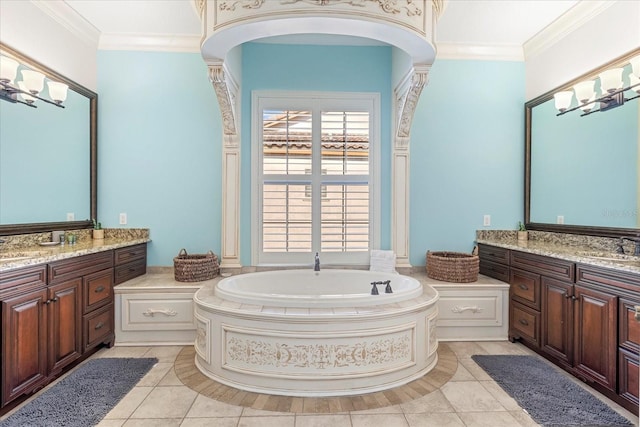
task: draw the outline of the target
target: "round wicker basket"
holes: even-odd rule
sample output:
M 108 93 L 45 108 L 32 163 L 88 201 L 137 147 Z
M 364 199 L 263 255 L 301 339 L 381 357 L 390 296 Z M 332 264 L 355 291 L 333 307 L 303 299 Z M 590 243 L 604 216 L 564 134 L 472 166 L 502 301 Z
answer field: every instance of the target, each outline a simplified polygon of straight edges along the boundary
M 428 251 L 426 257 L 426 269 L 428 277 L 437 280 L 449 282 L 464 283 L 477 281 L 479 270 L 479 256 L 457 252 L 448 252 L 444 251 L 438 252 L 434 252 Z

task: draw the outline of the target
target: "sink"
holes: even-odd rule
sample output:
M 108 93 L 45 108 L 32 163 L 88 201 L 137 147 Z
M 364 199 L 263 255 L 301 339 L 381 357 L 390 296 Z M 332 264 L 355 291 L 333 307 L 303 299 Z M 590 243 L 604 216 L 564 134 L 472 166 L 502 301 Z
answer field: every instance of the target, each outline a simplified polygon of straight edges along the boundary
M 624 254 L 611 253 L 592 251 L 577 251 L 576 255 L 597 260 L 622 263 L 627 263 L 640 262 L 640 257 L 633 256 Z
M 9 262 L 23 260 L 37 257 L 45 255 L 50 252 L 44 251 L 12 251 L 10 252 L 0 252 L 0 262 Z

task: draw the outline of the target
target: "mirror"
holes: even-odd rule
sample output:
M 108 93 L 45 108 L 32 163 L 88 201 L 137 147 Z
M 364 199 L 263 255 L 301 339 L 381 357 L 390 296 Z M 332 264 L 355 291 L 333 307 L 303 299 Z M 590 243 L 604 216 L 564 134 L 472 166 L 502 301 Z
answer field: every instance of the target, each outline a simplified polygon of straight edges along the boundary
M 640 200 L 640 177 L 638 171 L 640 136 L 638 127 L 640 119 L 640 99 L 633 99 L 616 108 L 583 116 L 580 109 L 558 116 L 552 94 L 568 89 L 582 81 L 596 79 L 599 72 L 616 67 L 624 67 L 623 76 L 624 87 L 629 87 L 630 59 L 640 54 L 640 48 L 635 50 L 525 104 L 525 221 L 527 229 L 614 237 L 639 234 L 640 230 L 638 211 Z M 637 94 L 630 90 L 624 93 L 625 98 L 631 98 Z
M 46 67 L 5 44 L 0 43 L 0 54 L 17 60 L 21 65 L 18 72 L 26 67 L 43 73 L 49 79 L 67 84 L 69 88 L 63 109 L 36 100 L 37 109 L 17 103 L 0 100 L 0 222 L 0 235 L 24 234 L 57 230 L 79 229 L 92 227 L 90 219 L 97 217 L 97 94 Z M 74 213 L 74 220 L 67 221 L 67 213 Z M 46 97 L 46 84 L 42 97 Z

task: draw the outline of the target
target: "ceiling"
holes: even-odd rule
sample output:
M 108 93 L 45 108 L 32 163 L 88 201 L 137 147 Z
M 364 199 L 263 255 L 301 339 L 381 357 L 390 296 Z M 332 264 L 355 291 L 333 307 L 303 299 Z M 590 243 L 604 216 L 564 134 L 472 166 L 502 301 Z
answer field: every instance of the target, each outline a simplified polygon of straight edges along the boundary
M 530 39 L 579 2 L 578 0 L 450 0 L 438 24 L 436 40 L 438 45 L 494 47 L 516 47 L 520 49 Z M 105 38 L 114 37 L 151 35 L 168 37 L 185 36 L 199 37 L 200 33 L 200 23 L 192 0 L 65 0 L 63 1 L 99 32 L 102 45 Z M 371 44 L 371 41 L 354 38 L 348 40 L 334 37 L 330 38 L 307 35 L 302 38 L 280 37 L 271 42 L 299 42 L 318 44 Z

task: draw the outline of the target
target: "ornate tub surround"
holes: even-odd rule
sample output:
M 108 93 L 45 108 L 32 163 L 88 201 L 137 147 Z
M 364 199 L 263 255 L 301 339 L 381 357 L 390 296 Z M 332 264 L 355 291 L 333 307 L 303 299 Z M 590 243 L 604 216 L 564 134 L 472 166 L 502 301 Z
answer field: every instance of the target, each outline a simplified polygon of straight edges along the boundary
M 423 87 L 427 82 L 428 72 L 436 57 L 435 30 L 437 20 L 445 10 L 447 0 L 194 0 L 202 22 L 201 54 L 209 67 L 210 78 L 220 105 L 224 129 L 223 176 L 223 222 L 221 259 L 223 268 L 240 268 L 240 240 L 238 212 L 240 187 L 240 144 L 239 125 L 240 97 L 237 92 L 241 84 L 240 76 L 233 76 L 225 63 L 230 50 L 246 42 L 266 37 L 301 34 L 320 34 L 352 36 L 379 40 L 401 50 L 409 56 L 411 62 L 393 91 L 394 119 L 392 158 L 392 239 L 392 248 L 396 253 L 398 267 L 409 267 L 409 147 L 411 126 L 413 115 Z

